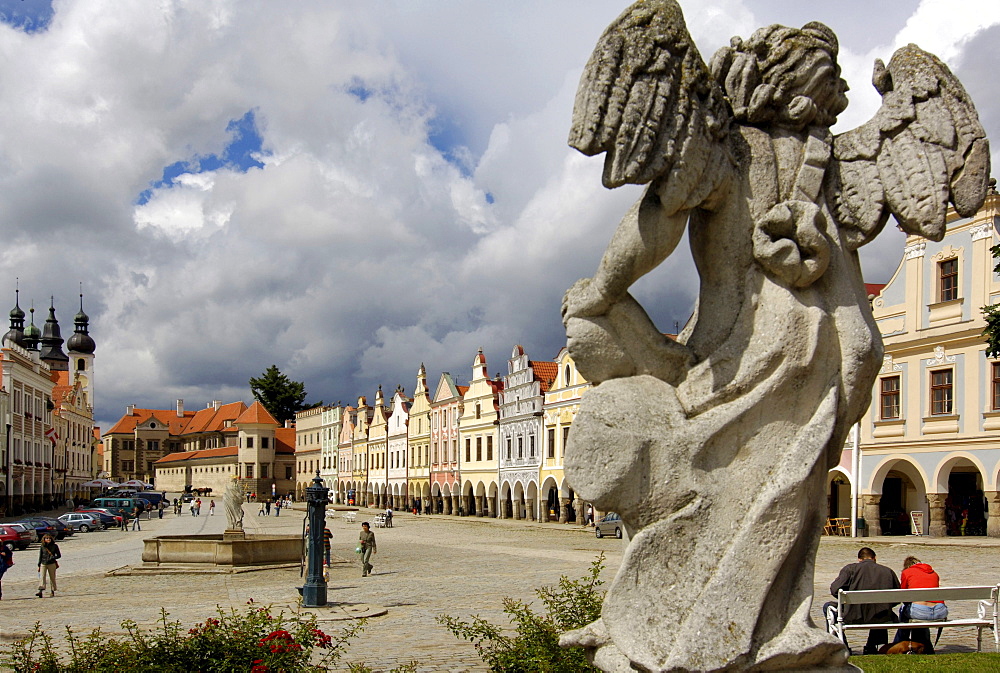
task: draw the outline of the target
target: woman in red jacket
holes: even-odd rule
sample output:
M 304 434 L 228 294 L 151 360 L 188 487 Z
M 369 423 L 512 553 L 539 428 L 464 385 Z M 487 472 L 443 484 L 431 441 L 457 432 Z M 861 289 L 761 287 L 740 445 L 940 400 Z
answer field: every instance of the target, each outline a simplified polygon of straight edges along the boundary
M 908 556 L 903 563 L 903 571 L 900 577 L 900 585 L 901 589 L 926 588 L 937 588 L 940 584 L 939 576 L 929 564 L 923 563 L 915 556 Z M 949 610 L 943 601 L 915 601 L 911 603 L 904 603 L 900 610 L 900 621 L 904 623 L 908 621 L 922 622 L 947 620 Z M 903 640 L 911 640 L 922 643 L 925 649 L 925 654 L 934 654 L 933 646 L 928 628 L 910 629 L 902 628 L 898 630 L 894 643 Z

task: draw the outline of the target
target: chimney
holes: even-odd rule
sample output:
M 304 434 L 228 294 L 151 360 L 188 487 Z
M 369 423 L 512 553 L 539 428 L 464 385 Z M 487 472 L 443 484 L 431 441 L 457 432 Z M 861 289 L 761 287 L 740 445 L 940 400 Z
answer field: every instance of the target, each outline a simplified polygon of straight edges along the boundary
M 211 404 L 212 407 L 217 411 L 221 405 L 222 404 L 221 400 L 213 400 Z
M 293 424 L 293 422 L 289 419 L 284 422 L 284 427 L 286 428 L 290 428 L 294 427 Z
M 130 416 L 134 415 L 135 409 L 135 405 L 133 404 L 128 404 L 126 408 L 126 416 Z
M 176 399 L 176 414 L 179 418 L 184 416 L 184 399 Z

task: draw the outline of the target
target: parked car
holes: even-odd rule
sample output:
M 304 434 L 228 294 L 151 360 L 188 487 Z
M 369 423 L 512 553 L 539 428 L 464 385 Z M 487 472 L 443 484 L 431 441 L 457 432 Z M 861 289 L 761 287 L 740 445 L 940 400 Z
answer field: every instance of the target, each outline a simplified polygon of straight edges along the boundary
M 27 526 L 21 523 L 7 523 L 6 525 L 11 527 L 19 531 L 23 531 L 27 533 L 29 537 L 29 542 L 37 542 L 39 538 L 36 531 L 33 527 Z
M 45 523 L 50 528 L 46 531 L 42 531 L 40 527 L 36 525 L 36 529 L 40 537 L 46 532 L 52 533 L 58 541 L 70 535 L 74 535 L 74 530 L 58 519 L 41 516 L 29 516 L 20 521 L 39 522 Z
M 27 530 L 22 527 L 17 527 L 7 524 L 0 524 L 0 543 L 5 544 L 9 544 L 17 550 L 23 550 L 27 548 L 31 542 L 31 535 Z
M 34 518 L 24 518 L 14 523 L 23 525 L 35 531 L 37 540 L 41 539 L 43 535 L 48 534 L 57 535 L 57 527 L 48 521 Z
M 595 525 L 595 534 L 597 538 L 601 538 L 605 535 L 609 535 L 613 534 L 616 538 L 622 539 L 623 527 L 622 522 L 620 517 L 617 513 L 611 512 L 602 517 Z
M 77 508 L 76 512 L 90 514 L 96 517 L 107 527 L 120 525 L 122 517 L 113 513 L 109 510 L 101 508 Z
M 185 493 L 181 495 L 180 501 L 183 503 L 187 503 L 192 501 L 195 499 L 193 494 L 189 493 Z
M 74 530 L 82 532 L 87 532 L 104 528 L 104 524 L 96 516 L 89 513 L 75 512 L 71 512 L 59 516 L 58 520 L 69 526 Z

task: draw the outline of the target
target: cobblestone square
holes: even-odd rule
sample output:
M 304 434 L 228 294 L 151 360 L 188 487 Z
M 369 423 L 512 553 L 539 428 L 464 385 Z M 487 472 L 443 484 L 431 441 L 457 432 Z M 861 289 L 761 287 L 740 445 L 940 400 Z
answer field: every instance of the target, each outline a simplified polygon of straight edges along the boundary
M 555 583 L 561 575 L 579 579 L 602 551 L 606 557 L 605 579 L 611 579 L 620 561 L 625 542 L 612 538 L 596 539 L 591 529 L 578 526 L 466 517 L 396 515 L 393 529 L 375 528 L 379 551 L 373 558 L 374 576 L 362 578 L 354 550 L 361 521 L 374 518 L 374 512 L 362 510 L 350 525 L 334 512 L 329 513 L 334 555 L 345 561 L 332 567 L 329 594 L 330 603 L 368 603 L 387 607 L 386 615 L 373 618 L 347 651 L 344 662 L 364 662 L 380 671 L 415 660 L 419 671 L 486 671 L 471 644 L 457 640 L 434 620 L 442 613 L 464 618 L 477 615 L 498 623 L 505 623 L 501 602 L 503 595 L 531 601 L 536 587 Z M 4 643 L 25 634 L 39 620 L 50 634 L 61 635 L 66 625 L 81 633 L 98 626 L 107 633 L 118 633 L 124 618 L 152 627 L 162 607 L 187 627 L 213 614 L 216 605 L 242 610 L 247 601 L 294 607 L 300 580 L 298 568 L 227 575 L 207 574 L 105 576 L 110 569 L 140 564 L 141 538 L 162 534 L 221 532 L 226 523 L 223 515 L 193 517 L 187 514 L 143 521 L 142 533 L 111 530 L 76 535 L 60 543 L 63 554 L 56 598 L 35 599 L 37 546 L 15 554 L 16 564 L 4 577 L 0 616 L 0 636 Z M 817 620 L 831 582 L 842 565 L 854 561 L 860 545 L 872 546 L 883 562 L 900 571 L 903 558 L 911 553 L 932 564 L 946 585 L 994 584 L 1000 581 L 995 540 L 983 538 L 938 541 L 925 538 L 824 538 L 818 554 L 813 615 Z M 257 517 L 255 506 L 247 505 L 245 522 L 248 533 L 301 533 L 304 512 L 297 509 L 278 516 Z M 947 629 L 940 639 L 940 652 L 975 650 L 974 629 Z M 954 605 L 954 615 L 976 610 L 974 605 Z M 984 634 L 984 651 L 993 650 L 992 636 Z

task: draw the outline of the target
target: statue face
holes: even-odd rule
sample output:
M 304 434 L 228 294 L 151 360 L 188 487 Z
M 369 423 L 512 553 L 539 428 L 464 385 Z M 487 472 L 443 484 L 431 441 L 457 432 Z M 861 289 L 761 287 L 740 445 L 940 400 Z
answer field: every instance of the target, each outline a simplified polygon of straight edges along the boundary
M 846 82 L 840 75 L 840 68 L 832 55 L 824 50 L 816 49 L 810 55 L 797 69 L 799 77 L 791 89 L 791 93 L 809 98 L 817 108 L 816 124 L 828 126 L 836 122 L 837 116 L 847 108 L 848 100 L 845 94 L 849 88 Z

